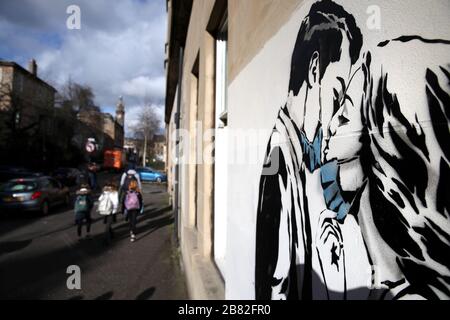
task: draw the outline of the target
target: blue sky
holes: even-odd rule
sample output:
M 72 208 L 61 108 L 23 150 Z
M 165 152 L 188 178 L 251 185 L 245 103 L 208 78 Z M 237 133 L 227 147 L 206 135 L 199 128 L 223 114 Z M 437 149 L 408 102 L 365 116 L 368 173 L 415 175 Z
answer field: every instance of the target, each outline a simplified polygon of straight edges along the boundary
M 145 102 L 155 105 L 162 119 L 165 93 L 164 50 L 166 38 L 166 0 L 160 0 L 77 0 L 0 0 L 0 59 L 17 62 L 26 68 L 30 59 L 35 58 L 38 64 L 38 75 L 59 89 L 70 77 L 73 81 L 91 86 L 96 94 L 96 102 L 105 112 L 113 112 L 119 96 L 123 95 L 126 106 L 127 125 L 132 125 L 136 120 L 136 115 L 140 107 Z M 68 30 L 65 23 L 69 16 L 66 12 L 68 5 L 78 5 L 81 10 L 81 30 Z

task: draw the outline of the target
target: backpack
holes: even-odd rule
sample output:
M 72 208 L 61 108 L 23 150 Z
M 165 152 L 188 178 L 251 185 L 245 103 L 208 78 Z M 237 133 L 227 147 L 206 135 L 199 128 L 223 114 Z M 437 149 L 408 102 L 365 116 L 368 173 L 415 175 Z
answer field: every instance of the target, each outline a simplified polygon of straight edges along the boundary
M 139 210 L 140 208 L 140 202 L 138 196 L 139 195 L 135 192 L 128 192 L 126 196 L 125 203 L 125 208 L 128 210 Z
M 101 196 L 103 197 L 99 204 L 98 209 L 99 214 L 102 215 L 108 215 L 112 214 L 113 208 L 113 204 L 108 194 L 105 193 Z
M 78 185 L 89 185 L 89 178 L 88 176 L 85 172 L 81 172 L 78 176 L 78 181 Z
M 137 180 L 135 176 L 131 174 L 127 174 L 127 175 L 124 182 L 123 186 L 123 190 L 129 190 L 129 186 L 131 182 L 132 181 L 136 181 L 137 183 Z
M 75 205 L 75 209 L 74 207 L 76 213 L 83 212 L 88 212 L 89 210 L 89 203 L 88 196 L 86 195 L 79 195 L 76 199 Z

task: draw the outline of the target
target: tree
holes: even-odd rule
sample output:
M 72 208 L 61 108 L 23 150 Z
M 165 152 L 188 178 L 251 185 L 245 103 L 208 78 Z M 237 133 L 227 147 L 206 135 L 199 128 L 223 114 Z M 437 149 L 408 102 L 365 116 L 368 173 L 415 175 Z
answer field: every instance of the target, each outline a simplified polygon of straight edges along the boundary
M 130 130 L 133 134 L 135 138 L 139 140 L 143 140 L 143 166 L 147 165 L 146 164 L 146 160 L 148 152 L 148 144 L 152 139 L 159 129 L 161 120 L 159 118 L 156 112 L 156 107 L 147 101 L 141 108 L 137 115 L 138 117 L 137 123 L 131 126 L 130 125 Z
M 0 83 L 0 141 L 0 146 L 4 155 L 2 160 L 6 162 L 11 162 L 20 163 L 23 161 L 29 162 L 29 154 L 34 154 L 33 159 L 37 159 L 45 156 L 45 122 L 52 117 L 53 104 L 49 103 L 36 108 L 27 101 L 19 94 L 13 90 L 11 85 L 6 83 Z M 39 152 L 31 153 L 30 147 L 42 146 Z M 34 115 L 30 116 L 32 110 Z
M 57 97 L 57 104 L 62 108 L 66 110 L 71 112 L 78 113 L 85 111 L 91 111 L 100 113 L 101 111 L 99 107 L 95 105 L 95 95 L 91 87 L 87 85 L 78 84 L 69 79 L 65 85 L 61 88 L 60 93 Z

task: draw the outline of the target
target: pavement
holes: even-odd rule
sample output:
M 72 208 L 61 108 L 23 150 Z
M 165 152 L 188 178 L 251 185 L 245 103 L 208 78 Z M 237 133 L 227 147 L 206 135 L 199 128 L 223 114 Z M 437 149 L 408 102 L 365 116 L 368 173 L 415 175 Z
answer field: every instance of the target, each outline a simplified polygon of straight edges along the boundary
M 173 243 L 173 215 L 168 205 L 168 198 L 165 185 L 144 184 L 143 190 L 145 209 L 144 214 L 139 217 L 137 227 L 137 241 L 130 243 L 128 224 L 120 214 L 113 226 L 116 236 L 110 245 L 104 245 L 104 226 L 102 218 L 96 213 L 92 212 L 93 222 L 91 231 L 92 239 L 83 239 L 79 242 L 74 223 L 74 214 L 70 208 L 55 209 L 50 215 L 44 217 L 30 214 L 21 214 L 0 219 L 0 299 L 89 300 L 184 300 L 188 298 L 184 276 L 180 268 L 178 252 Z M 81 289 L 68 290 L 67 282 L 74 273 L 68 273 L 69 266 L 78 266 L 80 270 Z

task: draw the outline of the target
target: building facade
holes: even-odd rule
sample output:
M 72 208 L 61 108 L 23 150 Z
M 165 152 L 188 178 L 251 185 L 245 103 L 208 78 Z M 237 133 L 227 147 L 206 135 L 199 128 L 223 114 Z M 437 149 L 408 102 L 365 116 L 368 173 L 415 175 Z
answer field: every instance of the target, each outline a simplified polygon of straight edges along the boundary
M 98 144 L 99 148 L 97 156 L 100 161 L 103 156 L 103 152 L 108 149 L 120 148 L 120 149 L 124 148 L 125 142 L 125 132 L 124 128 L 125 114 L 125 106 L 122 97 L 120 97 L 116 107 L 116 116 L 114 117 L 108 113 L 100 113 L 94 110 L 90 111 L 83 111 L 79 113 L 78 118 L 79 121 L 77 125 L 76 134 L 73 140 L 76 145 L 81 149 L 84 150 L 85 144 L 89 138 L 95 138 Z
M 206 0 L 184 1 L 168 0 L 167 92 L 166 107 L 168 186 L 174 208 L 177 232 L 191 298 L 262 299 L 450 299 L 450 261 L 445 258 L 450 248 L 449 176 L 450 42 L 450 2 L 437 0 L 424 6 L 422 1 L 278 0 Z
M 36 146 L 36 141 L 30 146 L 26 146 L 33 141 L 27 137 L 43 137 L 39 140 L 41 156 L 45 157 L 45 137 L 53 130 L 52 119 L 55 113 L 54 105 L 56 89 L 38 77 L 38 68 L 35 60 L 31 60 L 29 65 L 28 70 L 13 62 L 4 61 L 0 61 L 0 147 L 5 150 L 13 150 L 15 154 Z M 18 150 L 13 149 L 17 146 Z

